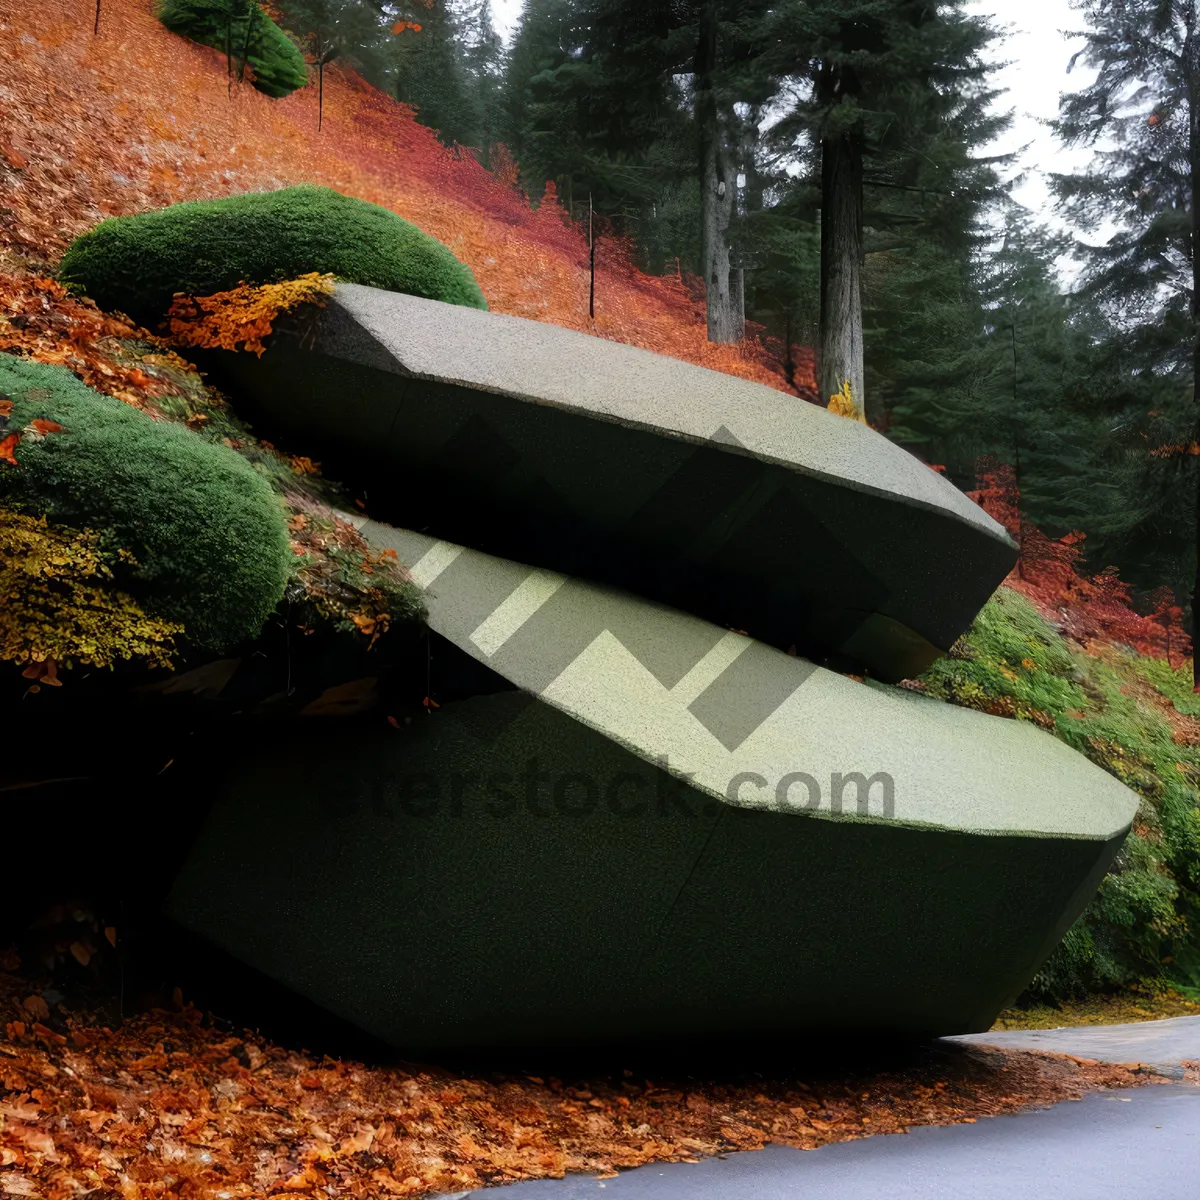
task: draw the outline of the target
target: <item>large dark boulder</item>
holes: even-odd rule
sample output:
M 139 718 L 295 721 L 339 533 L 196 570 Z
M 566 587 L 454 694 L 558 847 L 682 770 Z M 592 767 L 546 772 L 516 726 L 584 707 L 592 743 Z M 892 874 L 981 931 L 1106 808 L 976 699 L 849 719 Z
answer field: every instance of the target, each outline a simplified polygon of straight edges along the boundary
M 821 660 L 864 666 L 885 681 L 917 675 L 956 640 L 1015 562 L 1016 548 L 1001 527 L 942 477 L 871 429 L 752 382 L 559 327 L 345 284 L 325 307 L 283 328 L 263 357 L 214 351 L 204 364 L 221 374 L 261 432 L 323 462 L 328 472 L 367 490 L 372 512 L 491 553 L 616 585 Z
M 1077 753 L 1036 728 L 843 677 L 728 630 L 623 593 L 367 521 L 363 530 L 375 546 L 393 549 L 427 591 L 433 642 L 429 680 L 438 707 L 411 720 L 316 738 L 310 730 L 230 758 L 215 747 L 200 780 L 216 804 L 168 903 L 173 917 L 250 964 L 392 1044 L 412 1049 L 780 1035 L 846 1030 L 913 1035 L 981 1031 L 1016 996 L 1086 904 L 1124 837 L 1138 797 Z

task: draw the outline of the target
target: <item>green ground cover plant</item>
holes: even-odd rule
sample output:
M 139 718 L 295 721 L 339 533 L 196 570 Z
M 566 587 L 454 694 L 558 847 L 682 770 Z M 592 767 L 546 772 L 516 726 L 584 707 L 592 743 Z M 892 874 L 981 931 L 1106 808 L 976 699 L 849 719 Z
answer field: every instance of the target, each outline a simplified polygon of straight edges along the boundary
M 1002 587 L 947 658 L 937 661 L 918 683 L 927 695 L 999 715 L 1032 721 L 1050 731 L 1131 787 L 1143 799 L 1132 830 L 1092 903 L 1041 970 L 1030 990 L 1030 996 L 1052 1000 L 1115 988 L 1170 983 L 1200 1000 L 1200 745 L 1200 705 L 1193 693 L 1189 663 L 1174 666 L 1118 645 L 1080 647 L 1066 638 L 1021 594 Z

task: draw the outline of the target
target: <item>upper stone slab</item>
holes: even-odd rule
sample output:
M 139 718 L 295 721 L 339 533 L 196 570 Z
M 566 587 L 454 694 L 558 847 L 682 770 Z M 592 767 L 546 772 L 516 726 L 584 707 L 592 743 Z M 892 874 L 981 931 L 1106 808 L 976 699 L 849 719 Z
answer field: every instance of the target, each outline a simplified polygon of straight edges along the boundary
M 1002 527 L 939 475 L 881 434 L 773 389 L 649 352 L 543 323 L 343 283 L 324 310 L 281 332 L 263 360 L 222 353 L 219 368 L 234 375 L 239 395 L 262 430 L 368 490 L 372 511 L 495 554 L 611 583 L 817 657 L 864 665 L 882 679 L 918 674 L 964 630 L 1015 561 L 1015 548 Z
M 1003 543 L 1008 535 L 996 521 L 941 476 L 876 431 L 766 386 L 638 348 L 541 322 L 475 310 L 353 284 L 341 284 L 334 301 L 392 356 L 398 371 L 419 378 L 491 392 L 693 442 L 725 444 L 755 458 L 862 491 L 951 513 Z M 325 351 L 356 353 L 358 347 L 331 340 Z

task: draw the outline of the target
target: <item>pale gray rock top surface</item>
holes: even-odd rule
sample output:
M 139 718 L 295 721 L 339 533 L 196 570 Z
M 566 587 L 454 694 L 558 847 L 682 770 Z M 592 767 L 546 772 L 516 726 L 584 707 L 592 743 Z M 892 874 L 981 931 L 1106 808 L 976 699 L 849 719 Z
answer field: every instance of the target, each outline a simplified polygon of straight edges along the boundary
M 902 690 L 865 685 L 737 633 L 636 596 L 360 518 L 355 522 L 375 548 L 394 550 L 426 593 L 431 628 L 521 688 L 726 803 L 840 819 L 862 819 L 980 833 L 1111 839 L 1128 828 L 1138 803 L 1135 793 L 1066 745 L 1026 723 L 986 715 Z M 892 811 L 886 812 L 887 782 L 879 778 L 863 815 L 856 785 L 845 788 L 842 816 L 834 818 L 834 774 L 891 779 Z
M 692 442 L 726 442 L 731 450 L 864 491 L 887 495 L 950 514 L 1009 545 L 1006 531 L 946 479 L 876 431 L 766 386 L 634 347 L 541 322 L 482 311 L 344 282 L 329 303 L 339 306 L 392 357 L 399 372 L 570 410 L 627 426 L 654 430 Z

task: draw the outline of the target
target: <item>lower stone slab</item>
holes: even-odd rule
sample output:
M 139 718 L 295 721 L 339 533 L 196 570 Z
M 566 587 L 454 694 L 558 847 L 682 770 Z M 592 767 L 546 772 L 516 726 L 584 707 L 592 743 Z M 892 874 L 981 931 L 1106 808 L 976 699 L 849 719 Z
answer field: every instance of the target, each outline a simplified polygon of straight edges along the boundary
M 660 604 L 368 521 L 362 529 L 376 548 L 393 550 L 426 590 L 431 634 L 429 689 L 440 705 L 393 729 L 380 716 L 369 730 L 307 724 L 276 742 L 213 760 L 200 786 L 216 803 L 167 904 L 173 917 L 261 971 L 392 1044 L 411 1050 L 827 1033 L 834 1030 L 915 1035 L 981 1032 L 1020 991 L 1086 905 L 1126 834 L 1138 799 L 1118 781 L 1037 728 L 847 678 Z
M 168 913 L 246 962 L 397 1047 L 427 1049 L 826 1033 L 839 1030 L 920 1035 L 982 1031 L 1022 987 L 1089 898 L 1121 840 L 990 835 L 738 808 L 714 800 L 541 701 L 511 691 L 451 704 L 406 729 L 321 736 L 307 732 L 214 769 L 217 803 L 169 900 Z

